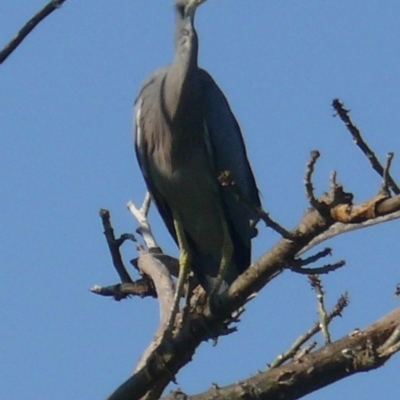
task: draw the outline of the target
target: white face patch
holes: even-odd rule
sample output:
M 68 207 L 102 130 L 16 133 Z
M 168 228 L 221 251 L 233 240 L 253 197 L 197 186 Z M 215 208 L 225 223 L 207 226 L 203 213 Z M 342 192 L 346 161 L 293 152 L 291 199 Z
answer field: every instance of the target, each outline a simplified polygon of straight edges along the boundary
M 139 149 L 141 148 L 142 142 L 143 140 L 141 126 L 141 109 L 143 102 L 141 98 L 139 98 L 135 107 L 135 119 L 136 139 L 136 144 Z

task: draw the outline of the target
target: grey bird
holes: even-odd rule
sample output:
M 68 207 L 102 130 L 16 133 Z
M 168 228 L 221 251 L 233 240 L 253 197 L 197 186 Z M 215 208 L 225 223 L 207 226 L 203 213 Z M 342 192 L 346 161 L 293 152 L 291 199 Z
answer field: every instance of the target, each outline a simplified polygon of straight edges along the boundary
M 149 191 L 170 233 L 180 248 L 180 270 L 171 319 L 169 325 L 173 324 L 188 272 L 192 270 L 199 282 L 210 298 L 226 289 L 235 279 L 249 267 L 251 259 L 251 240 L 256 234 L 255 223 L 259 220 L 246 204 L 240 202 L 232 189 L 220 185 L 218 178 L 222 172 L 229 171 L 231 178 L 240 190 L 254 206 L 260 207 L 259 194 L 247 156 L 240 128 L 223 93 L 209 74 L 198 66 L 198 38 L 194 25 L 194 18 L 197 7 L 207 0 L 175 0 L 176 21 L 175 52 L 174 60 L 169 66 L 159 69 L 145 81 L 135 103 L 135 147 L 139 164 Z

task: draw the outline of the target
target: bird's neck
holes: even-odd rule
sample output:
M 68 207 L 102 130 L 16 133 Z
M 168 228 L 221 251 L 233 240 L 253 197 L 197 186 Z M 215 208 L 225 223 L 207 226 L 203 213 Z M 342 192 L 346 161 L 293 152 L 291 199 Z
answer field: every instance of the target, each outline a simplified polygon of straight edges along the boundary
M 195 29 L 193 24 L 193 20 L 187 17 L 185 18 L 181 18 L 177 17 L 175 37 L 175 53 L 174 64 L 177 63 L 184 68 L 188 70 L 193 70 L 197 68 L 198 54 L 198 37 Z
M 188 118 L 198 104 L 199 89 L 197 57 L 198 51 L 198 42 L 197 35 L 191 22 L 187 20 L 177 21 L 175 46 L 176 50 L 174 59 L 168 70 L 164 85 L 165 89 L 164 94 L 165 102 L 164 104 L 172 121 L 181 119 L 181 117 Z

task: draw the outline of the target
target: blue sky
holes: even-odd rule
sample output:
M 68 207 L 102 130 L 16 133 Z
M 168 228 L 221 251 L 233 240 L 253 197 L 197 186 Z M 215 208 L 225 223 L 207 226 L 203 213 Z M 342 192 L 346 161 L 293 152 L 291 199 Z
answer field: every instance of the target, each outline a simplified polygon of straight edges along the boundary
M 156 68 L 171 61 L 173 50 L 173 23 L 172 0 L 70 1 L 42 23 L 0 68 L 0 111 L 1 131 L 0 166 L 1 320 L 0 395 L 2 399 L 54 399 L 54 392 L 58 400 L 103 398 L 127 377 L 150 340 L 159 320 L 156 301 L 131 299 L 119 303 L 89 293 L 91 285 L 117 283 L 97 212 L 102 207 L 110 209 L 116 232 L 133 232 L 137 226 L 126 209 L 127 200 L 141 203 L 145 190 L 132 147 L 132 104 L 143 80 Z M 387 152 L 400 149 L 399 79 L 400 49 L 399 1 L 351 1 L 347 2 L 240 0 L 210 0 L 199 9 L 196 22 L 200 40 L 200 64 L 212 74 L 226 94 L 241 125 L 266 211 L 288 228 L 295 226 L 307 205 L 302 181 L 310 150 L 319 149 L 322 154 L 314 179 L 318 193 L 327 189 L 329 172 L 337 169 L 339 180 L 361 201 L 375 194 L 380 182 L 337 118 L 333 118 L 331 100 L 339 96 L 352 111 L 351 115 L 382 160 Z M 270 362 L 317 319 L 315 298 L 304 277 L 287 272 L 274 281 L 250 304 L 237 333 L 221 340 L 217 347 L 204 343 L 196 354 L 195 361 L 178 375 L 179 388 L 192 394 L 206 389 L 214 382 L 222 385 L 250 376 Z M 398 220 L 394 222 L 333 240 L 334 254 L 331 260 L 347 259 L 347 267 L 324 278 L 328 305 L 332 306 L 341 293 L 349 290 L 351 305 L 331 329 L 335 340 L 357 327 L 364 327 L 399 305 L 393 294 L 399 279 Z M 313 399 L 354 398 L 372 400 L 384 393 L 386 400 L 397 400 L 400 387 L 398 376 L 400 357 L 390 360 L 385 368 L 350 378 L 307 397 Z M 37 0 L 0 1 L 0 42 L 3 46 L 45 2 Z M 177 255 L 177 250 L 155 212 L 150 217 L 158 240 L 168 254 Z M 254 258 L 263 253 L 279 239 L 276 233 L 262 227 L 254 245 Z M 127 243 L 123 254 L 128 258 L 135 257 L 135 247 Z M 400 162 L 395 158 L 392 173 L 400 177 Z

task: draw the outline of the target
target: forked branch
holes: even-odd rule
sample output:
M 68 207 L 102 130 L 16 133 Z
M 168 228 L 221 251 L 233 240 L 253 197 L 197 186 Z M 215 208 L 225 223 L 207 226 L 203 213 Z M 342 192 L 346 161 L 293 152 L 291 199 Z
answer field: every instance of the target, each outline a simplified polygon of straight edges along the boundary
M 352 121 L 349 115 L 349 110 L 345 108 L 344 104 L 338 99 L 334 99 L 332 102 L 332 105 L 337 114 L 344 123 L 351 135 L 355 143 L 365 155 L 369 161 L 373 169 L 382 177 L 384 176 L 384 169 L 375 154 L 367 143 L 363 138 L 360 131 Z M 387 177 L 388 184 L 395 194 L 400 194 L 400 190 L 398 186 L 394 180 L 388 172 Z

